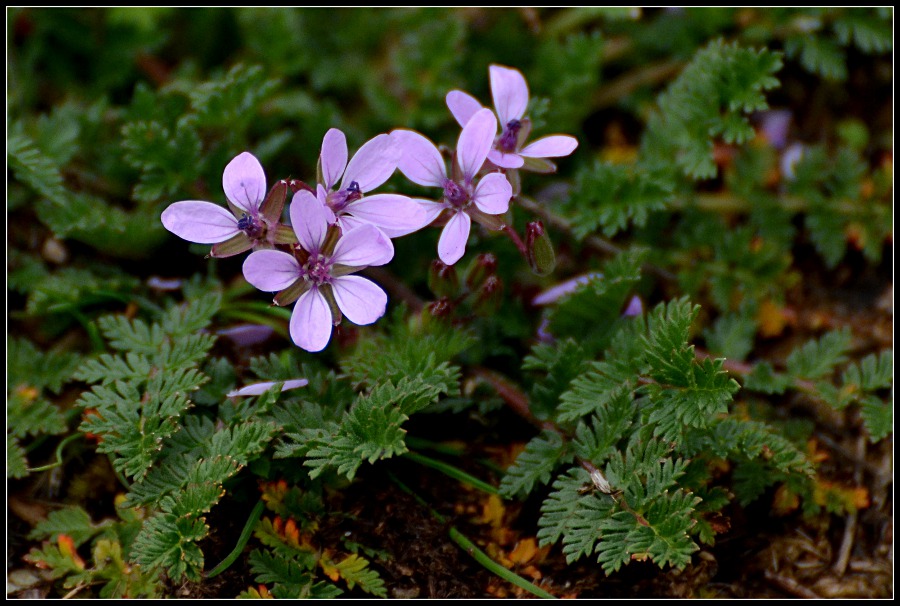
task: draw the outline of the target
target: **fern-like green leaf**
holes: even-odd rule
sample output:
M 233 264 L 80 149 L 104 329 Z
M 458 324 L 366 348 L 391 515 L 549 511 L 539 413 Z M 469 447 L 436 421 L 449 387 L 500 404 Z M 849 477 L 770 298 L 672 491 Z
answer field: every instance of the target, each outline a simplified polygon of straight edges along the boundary
M 560 465 L 571 460 L 572 456 L 559 433 L 550 431 L 544 431 L 530 441 L 519 455 L 513 465 L 506 471 L 499 488 L 501 495 L 507 498 L 518 496 L 523 498 L 530 494 L 536 485 L 546 484 L 550 481 L 552 472 Z
M 150 568 L 163 568 L 171 578 L 180 580 L 184 576 L 191 580 L 199 581 L 204 561 L 203 555 L 196 542 L 205 537 L 209 529 L 204 520 L 185 517 L 178 517 L 170 513 L 160 513 L 146 520 L 132 547 L 132 557 L 143 566 Z
M 824 334 L 819 340 L 812 340 L 792 352 L 788 357 L 786 363 L 788 373 L 793 376 L 808 379 L 815 379 L 823 377 L 831 373 L 837 365 L 844 363 L 851 344 L 852 334 L 847 327 Z

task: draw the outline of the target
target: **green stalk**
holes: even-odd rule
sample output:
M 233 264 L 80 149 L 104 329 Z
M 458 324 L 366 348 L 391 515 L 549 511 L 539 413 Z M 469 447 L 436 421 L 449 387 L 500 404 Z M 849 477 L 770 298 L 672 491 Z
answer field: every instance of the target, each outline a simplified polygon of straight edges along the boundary
M 264 501 L 260 499 L 252 510 L 235 547 L 224 560 L 209 572 L 205 574 L 206 578 L 212 578 L 222 573 L 234 563 L 243 551 L 254 529 L 262 514 L 265 507 Z
M 62 454 L 63 450 L 68 444 L 81 436 L 81 433 L 74 433 L 61 441 L 57 447 L 56 452 L 56 462 L 34 468 L 26 469 L 30 473 L 45 471 L 60 466 L 62 463 Z
M 450 525 L 449 534 L 451 540 L 473 557 L 476 561 L 489 571 L 512 584 L 525 590 L 538 597 L 555 600 L 554 596 L 494 561 L 474 544 L 471 540 L 454 527 Z M 388 471 L 389 476 L 398 487 L 413 498 L 430 512 L 435 519 L 442 524 L 447 524 L 447 519 L 435 510 L 421 497 L 415 493 L 394 475 Z
M 414 452 L 408 451 L 403 456 L 409 459 L 431 468 L 435 469 L 450 477 L 460 481 L 489 494 L 499 495 L 498 489 L 491 485 L 449 464 Z

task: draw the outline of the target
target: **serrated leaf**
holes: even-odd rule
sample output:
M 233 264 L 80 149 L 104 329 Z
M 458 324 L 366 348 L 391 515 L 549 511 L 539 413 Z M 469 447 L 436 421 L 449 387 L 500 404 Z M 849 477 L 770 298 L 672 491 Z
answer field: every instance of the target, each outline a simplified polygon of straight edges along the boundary
M 571 460 L 571 453 L 567 453 L 567 446 L 558 432 L 544 431 L 530 441 L 519 455 L 514 463 L 506 472 L 499 487 L 501 495 L 507 498 L 518 496 L 524 498 L 534 489 L 535 485 L 543 485 L 550 481 L 552 472 L 560 465 Z
M 891 403 L 886 403 L 874 396 L 868 396 L 862 400 L 861 413 L 866 430 L 870 437 L 870 441 L 874 443 L 879 441 L 885 438 L 893 432 L 893 408 Z
M 816 379 L 824 377 L 832 372 L 836 366 L 846 361 L 846 354 L 850 349 L 852 334 L 848 327 L 824 334 L 820 339 L 809 341 L 791 353 L 786 360 L 787 372 L 794 377 L 809 379 Z

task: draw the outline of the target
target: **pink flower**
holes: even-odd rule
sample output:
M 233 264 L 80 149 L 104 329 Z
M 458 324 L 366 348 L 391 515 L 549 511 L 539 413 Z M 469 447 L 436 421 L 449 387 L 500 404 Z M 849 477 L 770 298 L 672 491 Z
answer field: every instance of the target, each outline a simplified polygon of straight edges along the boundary
M 345 232 L 363 224 L 373 224 L 390 238 L 406 235 L 424 226 L 424 211 L 408 197 L 394 194 L 363 195 L 383 184 L 394 172 L 401 153 L 394 140 L 387 134 L 378 135 L 363 145 L 347 164 L 348 152 L 345 135 L 339 129 L 331 128 L 323 139 L 319 163 L 321 182 L 317 188 L 317 197 L 333 214 L 329 222 L 337 222 Z M 343 174 L 340 186 L 334 187 Z
M 513 188 L 501 172 L 488 173 L 475 184 L 475 177 L 484 163 L 492 144 L 497 125 L 495 117 L 489 109 L 482 109 L 473 116 L 464 127 L 458 141 L 452 179 L 448 176 L 445 164 L 440 152 L 432 142 L 420 134 L 409 130 L 395 130 L 391 134 L 399 143 L 403 152 L 398 165 L 399 170 L 412 181 L 420 185 L 442 187 L 444 200 L 436 203 L 428 200 L 417 200 L 425 211 L 425 224 L 431 223 L 442 211 L 447 210 L 451 215 L 439 239 L 438 252 L 441 261 L 448 265 L 454 265 L 463 255 L 473 219 L 492 229 L 502 229 L 503 222 L 500 216 L 508 210 Z
M 498 65 L 491 65 L 489 69 L 491 88 L 494 105 L 502 130 L 495 139 L 487 159 L 498 167 L 505 169 L 522 168 L 539 172 L 552 172 L 556 166 L 545 158 L 569 156 L 577 147 L 578 143 L 575 138 L 567 135 L 549 135 L 522 147 L 531 129 L 530 120 L 524 116 L 529 100 L 529 93 L 526 81 L 519 70 Z M 454 89 L 447 94 L 446 102 L 455 119 L 463 127 L 482 107 L 479 101 L 467 93 Z
M 162 213 L 161 220 L 165 228 L 187 241 L 203 244 L 214 244 L 211 256 L 218 257 L 230 256 L 261 245 L 269 246 L 275 241 L 276 227 L 282 211 L 287 185 L 284 181 L 279 181 L 267 197 L 266 178 L 263 169 L 257 158 L 248 152 L 243 152 L 230 161 L 223 173 L 223 187 L 231 211 L 211 202 L 190 200 L 173 203 Z
M 244 278 L 252 285 L 263 291 L 276 292 L 275 304 L 286 305 L 296 301 L 289 325 L 291 337 L 296 345 L 310 352 L 322 351 L 329 342 L 333 326 L 340 323 L 342 316 L 359 325 L 371 324 L 384 315 L 388 298 L 382 289 L 368 279 L 350 275 L 368 266 L 384 265 L 393 258 L 393 248 L 388 238 L 373 225 L 365 224 L 346 231 L 339 238 L 337 228 L 329 225 L 331 211 L 306 190 L 301 190 L 294 195 L 290 210 L 292 226 L 299 243 L 291 254 L 275 250 L 259 250 L 248 256 L 243 265 Z

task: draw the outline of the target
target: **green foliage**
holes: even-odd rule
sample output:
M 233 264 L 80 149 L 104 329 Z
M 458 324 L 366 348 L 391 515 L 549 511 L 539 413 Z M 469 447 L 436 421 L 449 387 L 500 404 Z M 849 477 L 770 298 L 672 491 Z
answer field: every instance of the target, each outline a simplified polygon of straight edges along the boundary
M 406 432 L 401 426 L 412 414 L 436 402 L 441 395 L 446 393 L 442 385 L 435 385 L 417 377 L 411 380 L 404 377 L 396 386 L 390 380 L 379 383 L 367 394 L 360 395 L 338 423 L 334 422 L 302 427 L 297 431 L 288 430 L 276 451 L 276 457 L 283 458 L 307 456 L 304 465 L 311 468 L 310 477 L 314 479 L 328 468 L 332 468 L 349 479 L 353 479 L 359 466 L 365 461 L 372 462 L 402 454 L 408 450 L 405 443 Z
M 829 332 L 817 341 L 810 341 L 792 352 L 787 359 L 787 371 L 791 376 L 813 379 L 821 378 L 831 373 L 836 366 L 846 361 L 846 354 L 850 347 L 851 335 L 849 328 Z
M 45 398 L 45 390 L 54 393 L 59 393 L 64 383 L 71 381 L 73 369 L 80 363 L 80 355 L 53 350 L 43 353 L 32 343 L 23 339 L 7 339 L 7 368 L 8 382 L 7 405 L 7 477 L 21 478 L 28 474 L 28 463 L 25 450 L 20 442 L 28 436 L 56 435 L 66 432 L 67 419 L 65 413 L 58 407 Z
M 389 332 L 361 342 L 354 353 L 342 362 L 343 369 L 355 385 L 367 384 L 371 385 L 379 381 L 390 381 L 397 384 L 405 378 L 415 377 L 447 395 L 458 394 L 459 369 L 449 362 L 472 344 L 471 338 L 466 332 L 454 329 L 436 322 L 421 326 L 414 326 L 404 320 L 401 314 L 397 312 L 390 323 Z
M 571 453 L 567 453 L 567 446 L 562 438 L 557 432 L 545 431 L 531 440 L 512 466 L 506 471 L 499 488 L 502 495 L 508 498 L 516 496 L 524 497 L 531 493 L 535 486 L 546 484 L 550 481 L 552 472 L 560 465 L 571 460 Z
M 532 413 L 541 418 L 548 416 L 556 409 L 561 394 L 567 390 L 570 383 L 582 375 L 587 366 L 586 354 L 581 346 L 572 337 L 550 344 L 536 343 L 528 356 L 523 360 L 522 369 L 542 374 L 536 379 L 532 387 L 530 402 Z
M 646 225 L 650 213 L 664 210 L 672 194 L 672 184 L 666 180 L 646 172 L 640 168 L 595 161 L 593 165 L 582 167 L 576 175 L 574 192 L 567 202 L 567 209 L 572 216 L 573 233 L 581 239 L 601 229 L 606 236 L 611 237 L 633 225 L 640 228 Z
M 334 598 L 344 593 L 338 587 L 324 582 L 315 582 L 308 566 L 303 564 L 305 558 L 265 552 L 260 550 L 254 550 L 249 557 L 251 568 L 257 582 L 264 583 L 273 583 L 272 596 L 283 599 L 291 599 L 310 598 L 317 599 Z
M 713 139 L 720 138 L 727 143 L 744 143 L 753 136 L 753 130 L 743 114 L 768 108 L 763 92 L 778 86 L 778 81 L 773 75 L 782 65 L 779 54 L 764 50 L 755 51 L 719 41 L 711 44 L 699 52 L 670 87 L 659 97 L 659 111 L 651 116 L 641 146 L 641 159 L 656 170 L 672 171 L 672 158 L 681 172 L 694 179 L 706 179 L 716 176 L 716 167 L 712 157 Z

